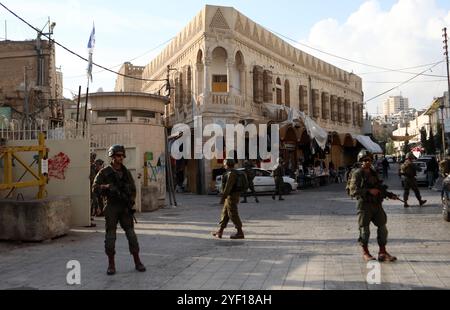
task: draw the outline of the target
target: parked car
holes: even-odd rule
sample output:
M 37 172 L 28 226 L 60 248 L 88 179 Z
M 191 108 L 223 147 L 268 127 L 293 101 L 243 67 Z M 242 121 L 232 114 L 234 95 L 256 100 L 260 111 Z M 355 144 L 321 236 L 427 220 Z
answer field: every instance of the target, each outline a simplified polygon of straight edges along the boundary
M 393 156 L 386 156 L 386 158 L 390 164 L 391 164 L 395 163 L 394 158 Z
M 254 168 L 255 174 L 254 184 L 255 186 L 255 191 L 259 193 L 271 192 L 275 191 L 275 183 L 274 179 L 271 175 L 271 172 L 269 171 L 257 168 Z M 288 194 L 294 191 L 297 191 L 298 183 L 293 179 L 286 176 L 282 178 L 284 182 L 283 189 L 283 194 Z M 217 192 L 221 193 L 222 181 L 222 176 L 217 176 L 216 181 L 216 188 Z M 242 167 L 241 169 L 236 169 L 239 171 L 245 171 Z
M 419 186 L 420 185 L 428 185 L 427 175 L 426 170 L 427 170 L 427 166 L 426 162 L 422 161 L 415 161 L 412 163 L 416 166 L 417 170 L 417 173 L 416 180 Z M 403 175 L 401 178 L 402 187 L 404 187 L 404 181 L 405 177 Z

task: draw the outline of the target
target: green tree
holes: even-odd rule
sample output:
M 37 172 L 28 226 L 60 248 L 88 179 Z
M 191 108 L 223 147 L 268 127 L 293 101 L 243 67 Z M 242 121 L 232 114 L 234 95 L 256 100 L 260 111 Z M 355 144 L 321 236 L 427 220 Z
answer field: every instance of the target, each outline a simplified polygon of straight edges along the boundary
M 390 139 L 388 139 L 388 142 L 386 144 L 386 155 L 393 155 L 395 151 L 395 149 L 394 142 Z
M 421 138 L 421 142 L 422 146 L 427 154 L 432 154 L 429 151 L 427 136 L 427 133 L 425 128 L 423 126 L 420 131 Z
M 442 151 L 442 125 L 439 123 L 437 127 L 437 132 L 434 138 L 435 144 L 436 149 L 438 149 Z
M 431 127 L 430 130 L 430 137 L 427 142 L 429 151 L 428 154 L 433 155 L 437 154 L 436 153 L 436 145 L 433 131 L 433 127 Z
M 428 140 L 427 143 L 429 149 L 427 153 L 431 155 L 435 155 L 436 153 L 436 148 L 435 139 L 433 131 L 433 129 L 431 126 L 430 131 L 430 135 Z

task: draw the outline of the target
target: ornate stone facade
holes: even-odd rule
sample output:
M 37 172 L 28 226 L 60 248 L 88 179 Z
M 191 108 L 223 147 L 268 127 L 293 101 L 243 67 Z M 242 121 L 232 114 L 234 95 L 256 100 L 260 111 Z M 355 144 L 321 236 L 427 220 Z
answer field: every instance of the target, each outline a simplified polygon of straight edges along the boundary
M 275 35 L 231 7 L 213 6 L 207 5 L 150 64 L 145 67 L 142 78 L 159 80 L 167 78 L 167 65 L 176 70 L 170 70 L 171 102 L 166 111 L 169 125 L 180 123 L 192 124 L 194 113 L 202 114 L 204 124 L 220 121 L 235 124 L 244 120 L 252 120 L 255 124 L 284 121 L 287 113 L 270 114 L 265 107 L 269 105 L 283 105 L 303 111 L 314 119 L 318 124 L 331 133 L 360 135 L 363 118 L 363 95 L 361 78 L 334 66 L 293 47 Z M 205 161 L 199 172 L 206 181 L 207 187 L 211 187 L 213 164 Z M 144 82 L 142 91 L 151 92 L 163 88 L 164 82 Z M 303 140 L 301 130 L 295 129 L 296 144 Z

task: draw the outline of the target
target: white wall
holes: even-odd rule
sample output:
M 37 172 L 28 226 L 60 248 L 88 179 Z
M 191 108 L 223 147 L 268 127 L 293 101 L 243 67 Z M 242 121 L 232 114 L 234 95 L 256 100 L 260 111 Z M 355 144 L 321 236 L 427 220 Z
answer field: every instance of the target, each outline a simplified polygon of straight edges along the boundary
M 90 172 L 89 149 L 89 140 L 46 140 L 46 145 L 49 149 L 49 158 L 53 158 L 62 152 L 69 158 L 70 162 L 64 173 L 65 180 L 61 180 L 54 178 L 50 178 L 46 188 L 48 198 L 49 197 L 65 196 L 70 198 L 71 202 L 71 211 L 72 215 L 71 222 L 71 226 L 85 226 L 90 225 L 90 187 L 89 176 Z M 16 199 L 20 193 L 25 199 L 35 199 L 38 191 L 37 187 L 14 190 L 12 198 Z M 38 140 L 27 140 L 25 141 L 8 141 L 7 146 L 38 146 Z M 17 161 L 13 170 L 13 180 L 16 181 L 22 176 L 24 169 Z M 18 155 L 25 163 L 30 164 L 33 160 L 33 156 L 38 153 L 28 152 L 26 153 L 19 153 Z M 29 174 L 21 181 L 27 181 L 32 180 L 32 178 Z M 9 191 L 1 191 L 0 194 L 3 199 Z M 37 167 L 35 164 L 32 169 L 37 172 Z

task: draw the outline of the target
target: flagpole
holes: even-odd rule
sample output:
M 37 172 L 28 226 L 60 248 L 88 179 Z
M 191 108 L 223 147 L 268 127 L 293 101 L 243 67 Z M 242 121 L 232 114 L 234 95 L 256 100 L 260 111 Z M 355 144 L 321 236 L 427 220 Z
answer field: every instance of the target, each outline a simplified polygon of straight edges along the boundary
M 93 22 L 93 27 L 89 40 L 88 44 L 89 56 L 87 72 L 87 87 L 85 105 L 84 117 L 83 126 L 83 137 L 85 137 L 85 128 L 86 130 L 88 125 L 87 122 L 87 115 L 88 103 L 89 93 L 90 79 L 92 82 L 92 78 L 93 56 L 93 51 L 95 44 L 95 25 Z
M 88 76 L 87 83 L 87 88 L 85 102 L 84 120 L 83 121 L 83 137 L 85 137 L 85 127 L 87 130 L 87 115 L 89 91 L 89 78 Z

